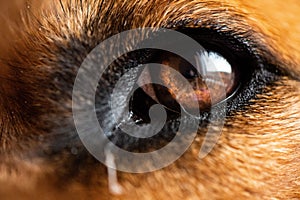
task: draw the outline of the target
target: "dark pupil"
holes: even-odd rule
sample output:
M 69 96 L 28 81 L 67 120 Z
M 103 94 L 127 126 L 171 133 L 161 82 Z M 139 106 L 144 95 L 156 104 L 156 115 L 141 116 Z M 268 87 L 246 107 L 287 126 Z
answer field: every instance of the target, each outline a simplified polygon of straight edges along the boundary
M 194 79 L 198 77 L 199 77 L 197 71 L 195 69 L 188 65 L 184 64 L 183 64 L 179 66 L 179 71 L 185 78 L 190 79 Z

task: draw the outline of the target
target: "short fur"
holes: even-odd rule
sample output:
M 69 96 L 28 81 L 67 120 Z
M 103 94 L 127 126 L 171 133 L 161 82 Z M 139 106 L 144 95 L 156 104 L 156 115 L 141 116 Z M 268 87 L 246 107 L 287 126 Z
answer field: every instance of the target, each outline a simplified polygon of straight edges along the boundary
M 77 0 L 32 2 L 16 1 L 19 5 L 1 0 L 1 9 L 5 9 L 2 5 L 12 6 L 6 11 L 10 15 L 3 22 L 5 28 L 1 28 L 1 35 L 0 62 L 0 121 L 1 125 L 0 140 L 0 199 L 47 199 L 88 199 L 250 199 L 300 199 L 300 83 L 298 77 L 300 73 L 300 30 L 298 13 L 300 4 L 297 0 L 234 1 L 218 0 L 178 0 L 174 1 L 162 0 L 140 1 L 136 0 L 116 1 Z M 213 151 L 201 161 L 196 158 L 203 136 L 199 135 L 188 151 L 178 160 L 167 168 L 152 173 L 138 174 L 118 173 L 120 183 L 124 188 L 123 195 L 114 195 L 109 192 L 105 167 L 93 159 L 84 149 L 78 140 L 71 119 L 71 90 L 77 70 L 83 59 L 93 47 L 110 36 L 125 30 L 140 27 L 164 27 L 176 29 L 180 27 L 207 28 L 218 29 L 215 25 L 226 25 L 226 31 L 234 33 L 236 29 L 240 38 L 250 37 L 252 41 L 258 41 L 262 45 L 256 48 L 256 52 L 265 58 L 280 71 L 285 71 L 273 83 L 268 85 L 247 104 L 231 113 L 227 118 L 221 137 Z

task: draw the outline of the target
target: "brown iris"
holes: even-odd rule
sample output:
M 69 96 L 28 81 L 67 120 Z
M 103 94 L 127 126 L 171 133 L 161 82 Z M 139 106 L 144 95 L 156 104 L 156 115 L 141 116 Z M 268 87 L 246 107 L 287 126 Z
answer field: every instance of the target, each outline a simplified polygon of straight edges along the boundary
M 207 110 L 213 105 L 225 99 L 230 95 L 235 87 L 235 83 L 236 75 L 233 69 L 227 60 L 220 55 L 214 52 L 206 53 L 208 52 L 196 53 L 193 57 L 197 63 L 194 68 L 190 63 L 175 54 L 167 52 L 162 52 L 157 58 L 156 63 L 159 63 L 169 67 L 170 70 L 162 70 L 157 74 L 149 73 L 151 78 L 155 77 L 161 79 L 164 84 L 168 86 L 167 88 L 159 85 L 147 85 L 142 87 L 145 92 L 157 102 L 174 111 L 178 111 L 181 106 L 186 108 L 193 109 Z M 194 91 L 193 93 L 186 91 L 188 91 L 180 80 L 179 75 L 184 77 L 192 87 Z M 192 100 L 198 102 L 198 107 L 191 107 L 190 101 Z M 180 73 L 172 73 L 173 69 L 174 69 Z M 179 101 L 181 105 L 179 106 Z

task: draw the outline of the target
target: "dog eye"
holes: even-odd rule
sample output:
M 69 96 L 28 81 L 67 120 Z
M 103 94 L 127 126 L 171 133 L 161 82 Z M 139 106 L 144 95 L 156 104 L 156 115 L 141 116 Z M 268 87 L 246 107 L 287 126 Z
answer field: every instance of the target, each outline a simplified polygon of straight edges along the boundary
M 223 34 L 213 30 L 201 29 L 184 29 L 179 31 L 196 40 L 205 50 L 205 52 L 193 52 L 189 55 L 196 60 L 197 66 L 193 66 L 188 62 L 179 56 L 169 52 L 161 50 L 150 50 L 147 52 L 151 55 L 146 59 L 144 63 L 157 63 L 165 65 L 177 71 L 192 85 L 199 104 L 200 114 L 204 121 L 207 117 L 212 106 L 216 106 L 220 103 L 225 101 L 227 105 L 227 114 L 242 108 L 268 85 L 278 77 L 278 71 L 274 70 L 276 67 L 270 65 L 257 50 L 257 46 L 248 44 L 245 37 L 239 38 L 230 33 Z M 185 92 L 179 89 L 180 84 L 177 78 L 172 75 L 167 71 L 156 74 L 141 74 L 141 79 L 147 78 L 159 77 L 164 83 L 168 83 L 172 86 L 168 88 L 154 84 L 144 86 L 134 94 L 131 104 L 132 111 L 140 117 L 149 120 L 148 115 L 149 108 L 154 104 L 158 103 L 164 105 L 170 112 L 179 113 L 181 107 L 175 98 L 175 94 L 181 94 L 181 102 L 185 103 L 187 108 L 191 108 L 187 101 L 191 94 Z M 214 67 L 214 71 L 210 66 L 212 63 Z M 141 107 L 141 102 L 145 103 Z M 135 59 L 134 55 L 131 59 Z M 215 77 L 221 77 L 216 79 Z
M 205 127 L 212 119 L 217 120 L 225 115 L 232 115 L 235 111 L 245 108 L 251 100 L 279 76 L 271 69 L 276 69 L 267 62 L 252 43 L 245 43 L 232 34 L 221 34 L 213 30 L 194 29 L 179 30 L 200 44 L 201 49 L 190 50 L 189 46 L 178 45 L 184 49 L 185 53 L 184 58 L 166 50 L 150 48 L 141 48 L 124 54 L 112 63 L 98 84 L 98 89 L 96 95 L 96 104 L 97 116 L 102 127 L 106 127 L 107 137 L 117 146 L 128 151 L 139 152 L 146 152 L 161 148 L 166 145 L 174 138 L 183 115 L 199 120 L 199 127 Z M 120 128 L 128 122 L 133 125 L 149 128 L 148 124 L 153 125 L 155 131 L 161 121 L 151 119 L 159 119 L 160 115 L 150 115 L 151 108 L 157 104 L 164 105 L 166 116 L 166 122 L 158 133 L 148 138 L 140 138 L 135 136 L 144 135 L 148 129 L 134 130 L 134 137 L 129 135 Z M 192 90 L 185 91 L 179 78 L 170 73 L 173 69 L 182 78 L 188 81 L 188 85 L 192 85 Z M 152 63 L 164 65 L 169 70 L 151 70 L 147 63 Z M 111 113 L 122 113 L 115 123 Z M 183 117 L 183 124 L 189 124 L 190 120 Z M 115 91 L 119 91 L 111 98 L 106 96 Z M 126 76 L 127 70 L 134 70 L 134 73 Z M 122 107 L 121 102 L 126 102 L 126 112 Z M 164 46 L 173 45 L 174 41 L 165 43 Z M 156 36 L 146 42 L 156 41 Z M 107 112 L 109 106 L 113 108 L 111 112 Z M 138 80 L 146 80 L 143 85 Z M 192 106 L 190 103 L 192 98 L 195 98 Z M 159 78 L 160 82 L 150 80 Z M 133 92 L 127 96 L 129 90 Z

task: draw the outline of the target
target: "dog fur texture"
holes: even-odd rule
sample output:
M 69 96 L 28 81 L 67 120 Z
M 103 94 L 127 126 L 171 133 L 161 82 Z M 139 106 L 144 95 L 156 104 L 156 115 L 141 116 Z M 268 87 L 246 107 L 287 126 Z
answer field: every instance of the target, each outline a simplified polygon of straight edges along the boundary
M 300 62 L 300 19 L 298 15 L 300 8 L 300 2 L 296 0 L 255 0 L 251 1 L 241 0 L 173 0 L 152 0 L 98 1 L 94 0 L 46 1 L 8 1 L 1 0 L 0 5 L 3 16 L 0 21 L 3 25 L 0 32 L 1 40 L 0 83 L 0 199 L 7 199 L 144 199 L 300 199 Z M 121 195 L 113 195 L 108 189 L 106 168 L 89 155 L 79 141 L 72 125 L 71 92 L 76 73 L 85 56 L 99 43 L 109 37 L 122 31 L 142 27 L 163 27 L 173 29 L 185 27 L 196 29 L 203 28 L 230 34 L 247 42 L 253 51 L 279 72 L 274 80 L 262 85 L 259 91 L 245 103 L 236 106 L 227 117 L 220 139 L 212 152 L 200 162 L 197 158 L 198 150 L 203 140 L 203 135 L 199 134 L 193 144 L 181 158 L 171 165 L 159 171 L 141 174 L 118 173 L 118 179 L 124 191 Z

